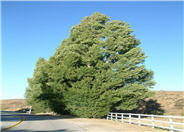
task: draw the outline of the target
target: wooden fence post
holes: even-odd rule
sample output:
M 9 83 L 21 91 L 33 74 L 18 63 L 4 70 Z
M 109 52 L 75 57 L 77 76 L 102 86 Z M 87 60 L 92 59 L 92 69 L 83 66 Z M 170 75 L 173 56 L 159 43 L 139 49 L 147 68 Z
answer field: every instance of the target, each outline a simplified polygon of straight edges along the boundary
M 115 113 L 115 119 L 117 122 L 117 113 Z
M 112 119 L 113 114 L 111 112 L 111 121 Z
M 155 126 L 154 119 L 154 115 L 151 115 L 152 124 L 152 128 L 156 127 Z
M 123 123 L 123 116 L 124 116 L 122 112 L 121 116 L 121 120 Z
M 170 127 L 170 131 L 173 132 L 174 132 L 173 127 L 173 123 L 172 116 L 169 117 Z
M 141 115 L 139 113 L 138 118 L 138 124 L 140 127 L 141 123 Z
M 131 124 L 131 113 L 129 113 L 129 124 Z

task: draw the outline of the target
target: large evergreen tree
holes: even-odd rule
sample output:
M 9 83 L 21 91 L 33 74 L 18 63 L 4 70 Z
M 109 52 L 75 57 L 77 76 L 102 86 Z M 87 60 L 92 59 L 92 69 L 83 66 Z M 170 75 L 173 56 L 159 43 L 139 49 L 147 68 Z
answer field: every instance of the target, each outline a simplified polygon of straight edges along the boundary
M 103 116 L 112 110 L 131 110 L 136 108 L 139 101 L 144 99 L 150 96 L 150 92 L 149 89 L 155 84 L 152 80 L 153 72 L 146 69 L 143 63 L 146 57 L 140 47 L 139 48 L 140 41 L 136 39 L 134 35 L 131 34 L 133 31 L 127 23 L 118 20 L 110 21 L 108 16 L 98 13 L 94 13 L 92 16 L 83 18 L 82 22 L 71 29 L 69 38 L 65 39 L 62 43 L 56 50 L 54 55 L 52 55 L 43 69 L 46 69 L 46 80 L 42 82 L 43 86 L 41 89 L 41 94 L 39 95 L 39 99 L 49 102 L 49 106 L 55 111 L 59 113 L 66 111 L 72 114 L 82 117 L 90 117 L 94 118 Z

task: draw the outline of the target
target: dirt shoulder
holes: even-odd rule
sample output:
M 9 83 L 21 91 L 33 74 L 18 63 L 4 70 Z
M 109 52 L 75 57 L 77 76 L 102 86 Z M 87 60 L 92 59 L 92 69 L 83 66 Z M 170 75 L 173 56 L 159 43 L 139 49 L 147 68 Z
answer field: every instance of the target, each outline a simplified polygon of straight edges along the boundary
M 71 121 L 75 124 L 82 128 L 83 129 L 85 130 L 83 131 L 90 132 L 167 132 L 169 131 L 159 129 L 155 129 L 150 127 L 140 126 L 132 124 L 118 122 L 109 120 L 99 119 L 93 119 L 79 118 L 75 118 L 73 119 L 68 119 Z

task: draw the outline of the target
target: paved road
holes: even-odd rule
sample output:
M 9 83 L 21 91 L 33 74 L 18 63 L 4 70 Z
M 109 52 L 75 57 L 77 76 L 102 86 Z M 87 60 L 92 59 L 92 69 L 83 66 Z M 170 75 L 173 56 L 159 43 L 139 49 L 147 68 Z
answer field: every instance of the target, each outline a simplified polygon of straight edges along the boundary
M 134 124 L 124 123 L 113 121 L 101 119 L 96 119 L 78 118 L 62 119 L 61 117 L 47 116 L 29 115 L 29 114 L 10 112 L 2 112 L 2 127 L 6 128 L 7 127 L 12 125 L 19 121 L 22 117 L 25 120 L 18 125 L 10 129 L 3 131 L 6 132 L 168 132 L 160 129 L 154 129 L 150 127 L 139 126 Z
M 60 117 L 46 116 L 31 115 L 24 113 L 19 113 L 4 111 L 2 111 L 1 114 L 2 128 L 5 128 L 14 124 L 22 119 L 25 120 L 18 125 L 10 129 L 3 131 L 6 132 L 84 132 L 84 130 L 77 125 L 67 119 L 61 119 Z

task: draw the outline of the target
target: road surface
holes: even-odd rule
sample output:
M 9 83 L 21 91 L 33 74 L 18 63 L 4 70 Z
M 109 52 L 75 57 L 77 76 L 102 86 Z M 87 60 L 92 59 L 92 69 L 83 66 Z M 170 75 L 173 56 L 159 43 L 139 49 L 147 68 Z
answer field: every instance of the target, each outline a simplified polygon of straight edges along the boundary
M 62 119 L 59 117 L 49 116 L 44 115 L 40 116 L 36 115 L 31 115 L 24 113 L 18 113 L 7 111 L 2 111 L 1 114 L 2 127 L 3 129 L 13 125 L 13 124 L 17 124 L 15 123 L 19 122 L 21 123 L 17 125 L 12 128 L 3 131 L 6 132 L 83 132 L 84 130 L 77 125 L 67 119 Z M 19 120 L 23 119 L 23 121 L 22 122 Z
M 1 113 L 2 121 L 2 127 L 5 128 L 9 127 L 23 119 L 23 121 L 19 124 L 9 129 L 4 131 L 5 132 L 169 132 L 159 129 L 154 129 L 150 127 L 139 126 L 137 125 L 107 120 L 101 119 L 97 119 L 77 118 L 65 118 L 57 116 L 35 115 L 31 115 L 23 113 L 7 112 L 8 111 L 4 112 Z

